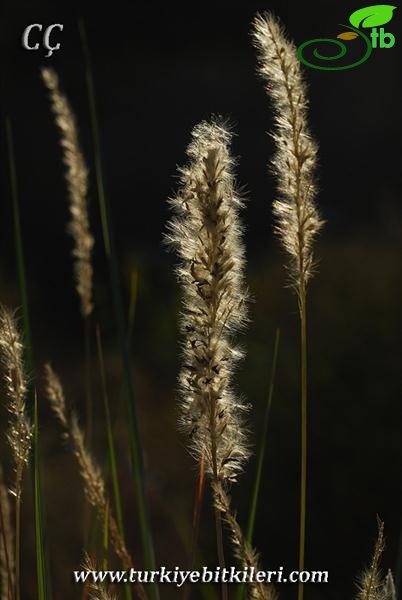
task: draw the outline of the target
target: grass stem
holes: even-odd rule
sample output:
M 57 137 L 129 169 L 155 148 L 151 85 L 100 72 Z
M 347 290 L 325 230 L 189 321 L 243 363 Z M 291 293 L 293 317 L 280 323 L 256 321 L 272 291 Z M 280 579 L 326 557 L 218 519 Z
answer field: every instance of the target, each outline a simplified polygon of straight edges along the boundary
M 259 453 L 256 477 L 254 487 L 247 531 L 247 539 L 250 544 L 252 544 L 259 495 L 266 447 L 268 426 L 272 403 L 274 390 L 280 338 L 280 330 L 277 328 L 275 337 L 274 348 L 269 385 L 268 397 L 264 417 L 262 436 Z
M 35 393 L 34 416 L 34 493 L 35 503 L 35 538 L 37 562 L 38 600 L 43 600 L 47 597 L 46 580 L 46 572 L 45 557 L 43 551 L 44 542 L 43 521 L 42 494 L 42 488 L 40 466 L 39 424 L 38 415 L 38 404 L 36 392 Z
M 138 426 L 131 369 L 130 348 L 124 314 L 120 288 L 120 280 L 117 261 L 112 232 L 111 219 L 105 191 L 101 153 L 100 133 L 97 113 L 94 84 L 90 56 L 84 24 L 80 18 L 79 28 L 84 56 L 86 78 L 92 133 L 99 207 L 101 217 L 104 246 L 108 264 L 111 283 L 112 298 L 127 390 L 126 400 L 127 420 L 129 431 L 130 453 L 134 474 L 135 494 L 138 512 L 145 567 L 150 570 L 155 570 L 155 559 L 151 529 L 145 494 L 143 458 Z M 159 593 L 157 585 L 151 585 L 150 590 L 153 600 L 159 600 Z
M 6 532 L 5 518 L 4 518 L 2 502 L 0 500 L 0 526 L 1 530 L 2 542 L 4 550 L 4 555 L 6 564 L 7 572 L 7 592 L 8 600 L 14 600 L 13 579 L 13 574 L 10 565 L 10 560 L 8 542 Z M 4 492 L 8 493 L 5 487 L 4 488 Z
M 307 473 L 307 329 L 306 324 L 307 320 L 306 299 L 306 288 L 302 281 L 300 288 L 300 328 L 301 372 L 301 461 L 300 484 L 300 523 L 299 546 L 299 571 L 304 571 L 305 559 L 306 518 Z M 303 600 L 304 594 L 304 590 L 303 583 L 299 582 L 298 587 L 298 600 Z
M 20 558 L 21 538 L 21 496 L 18 494 L 16 498 L 15 509 L 15 590 L 16 600 L 21 600 L 21 562 Z
M 223 541 L 223 530 L 221 514 L 220 510 L 215 507 L 214 509 L 217 549 L 219 565 L 222 572 L 225 567 L 225 561 Z M 228 590 L 226 582 L 222 582 L 221 587 L 221 596 L 222 600 L 228 600 Z
M 19 204 L 16 166 L 13 133 L 11 121 L 8 116 L 5 122 L 11 194 L 13 217 L 14 237 L 19 294 L 22 313 L 22 328 L 24 351 L 24 360 L 29 376 L 33 374 L 33 359 L 27 284 Z M 38 586 L 38 600 L 44 600 L 47 596 L 46 554 L 43 527 L 43 508 L 40 475 L 40 457 L 37 427 L 35 424 L 34 441 L 34 470 L 35 533 Z M 16 525 L 15 554 L 16 552 L 15 571 L 16 578 L 15 587 L 16 600 L 20 600 L 21 588 L 20 582 L 21 572 L 21 543 L 20 539 L 21 531 L 21 490 L 17 490 L 15 519 Z M 36 394 L 34 399 L 32 387 L 29 393 L 31 405 L 28 409 L 32 411 L 32 405 L 35 418 L 37 420 Z M 21 486 L 22 484 L 22 472 L 21 474 Z
M 86 418 L 86 434 L 88 445 L 91 448 L 93 431 L 93 415 L 91 381 L 91 319 L 89 315 L 84 318 L 84 339 L 85 367 L 84 365 L 85 373 L 84 372 L 85 385 Z

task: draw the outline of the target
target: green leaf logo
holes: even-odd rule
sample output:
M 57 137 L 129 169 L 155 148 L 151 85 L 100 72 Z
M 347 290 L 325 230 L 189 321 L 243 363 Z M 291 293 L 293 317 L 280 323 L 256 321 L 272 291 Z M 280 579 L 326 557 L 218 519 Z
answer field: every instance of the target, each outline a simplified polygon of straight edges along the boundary
M 357 10 L 350 16 L 349 20 L 352 25 L 357 28 L 361 27 L 370 28 L 384 25 L 390 21 L 391 21 L 393 14 L 393 10 L 397 7 L 389 5 L 376 5 L 367 7 Z

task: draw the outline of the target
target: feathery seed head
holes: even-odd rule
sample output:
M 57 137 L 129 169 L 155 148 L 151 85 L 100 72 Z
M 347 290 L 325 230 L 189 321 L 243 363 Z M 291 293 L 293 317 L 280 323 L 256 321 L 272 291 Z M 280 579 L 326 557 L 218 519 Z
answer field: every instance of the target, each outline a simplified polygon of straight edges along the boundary
M 87 501 L 94 507 L 103 525 L 107 522 L 110 539 L 116 554 L 121 560 L 126 569 L 133 567 L 133 562 L 121 535 L 112 511 L 110 507 L 110 502 L 106 490 L 105 482 L 100 469 L 98 465 L 85 445 L 84 434 L 78 422 L 77 416 L 74 412 L 67 414 L 64 392 L 59 378 L 48 363 L 44 368 L 46 392 L 55 415 L 63 426 L 66 436 L 70 442 L 74 454 L 78 464 L 80 473 L 84 486 L 84 490 Z M 145 595 L 141 584 L 136 584 L 136 589 L 141 600 L 145 600 Z
M 68 429 L 68 422 L 66 405 L 63 388 L 59 379 L 48 362 L 44 367 L 44 373 L 46 390 L 46 394 L 50 402 L 50 405 L 55 415 L 61 424 L 66 429 Z
M 396 589 L 393 576 L 391 570 L 388 570 L 387 576 L 386 576 L 384 584 L 384 600 L 397 600 L 397 596 Z
M 21 487 L 23 470 L 28 463 L 33 434 L 33 427 L 26 413 L 27 380 L 24 369 L 23 358 L 23 346 L 20 334 L 18 330 L 14 314 L 6 308 L 1 305 L 0 310 L 0 358 L 3 369 L 3 378 L 8 398 L 8 410 L 11 416 L 7 435 L 14 459 L 16 474 L 16 488 L 15 492 L 18 497 L 21 493 Z
M 382 579 L 379 569 L 380 560 L 385 547 L 384 530 L 384 523 L 378 519 L 378 537 L 376 543 L 370 568 L 364 571 L 359 578 L 357 600 L 389 600 L 390 597 L 388 592 L 387 581 Z
M 46 393 L 52 408 L 56 416 L 65 429 L 78 463 L 81 475 L 84 482 L 84 489 L 88 502 L 93 506 L 100 509 L 102 514 L 107 502 L 105 494 L 105 485 L 99 468 L 86 448 L 85 445 L 83 432 L 78 423 L 77 416 L 73 411 L 68 419 L 65 399 L 63 389 L 59 378 L 50 365 L 46 364 L 44 369 Z
M 71 416 L 70 434 L 72 441 L 73 449 L 76 456 L 84 483 L 84 487 L 88 502 L 96 508 L 102 507 L 106 507 L 107 501 L 105 494 L 105 485 L 99 468 L 86 448 L 84 441 L 84 436 L 82 430 L 79 426 L 77 417 L 74 412 Z
M 292 282 L 300 295 L 305 288 L 313 270 L 313 243 L 323 224 L 315 205 L 316 188 L 315 175 L 317 160 L 317 147 L 308 130 L 306 86 L 302 76 L 301 67 L 294 44 L 287 39 L 279 22 L 271 13 L 257 16 L 254 22 L 253 39 L 259 54 L 259 70 L 266 82 L 267 92 L 272 99 L 275 111 L 275 130 L 273 136 L 277 149 L 276 155 L 272 163 L 277 178 L 279 197 L 273 204 L 273 209 L 276 220 L 276 231 L 280 238 L 283 246 L 290 256 L 290 271 Z
M 92 312 L 93 308 L 92 297 L 92 281 L 93 277 L 92 254 L 94 239 L 90 231 L 87 202 L 88 186 L 88 171 L 79 141 L 78 130 L 75 117 L 67 98 L 61 92 L 59 86 L 59 79 L 55 71 L 50 68 L 42 68 L 41 73 L 43 81 L 49 92 L 55 120 L 61 135 L 61 145 L 63 149 L 63 161 L 67 168 L 66 174 L 70 203 L 70 213 L 71 219 L 68 225 L 68 231 L 71 235 L 75 243 L 72 254 L 75 259 L 74 267 L 76 288 L 81 304 L 81 312 L 84 317 L 88 317 Z
M 177 275 L 183 289 L 183 304 L 181 327 L 184 337 L 183 362 L 180 380 L 181 397 L 180 424 L 191 440 L 191 449 L 196 459 L 205 458 L 207 473 L 224 480 L 235 480 L 248 455 L 243 419 L 244 405 L 236 399 L 231 389 L 231 378 L 234 367 L 243 354 L 232 343 L 233 333 L 241 328 L 247 320 L 246 311 L 247 292 L 244 286 L 244 254 L 238 213 L 242 203 L 234 188 L 231 159 L 229 153 L 230 134 L 223 124 L 203 122 L 194 129 L 188 151 L 189 165 L 181 169 L 181 189 L 171 203 L 175 216 L 169 224 L 167 240 L 175 249 L 180 259 Z
M 243 568 L 251 569 L 252 568 L 256 571 L 260 570 L 259 555 L 244 536 L 235 513 L 231 507 L 231 500 L 224 487 L 220 481 L 216 482 L 212 482 L 212 486 L 215 508 L 220 511 L 229 530 L 234 551 L 236 557 L 239 561 Z M 264 584 L 254 581 L 248 585 L 247 598 L 250 600 L 277 600 L 277 594 L 272 586 Z
M 90 589 L 89 594 L 90 600 L 116 600 L 116 596 L 111 593 L 105 583 L 99 581 L 95 581 L 90 577 L 88 580 Z M 99 570 L 95 562 L 90 557 L 88 554 L 85 554 L 84 569 L 90 572 L 96 572 Z

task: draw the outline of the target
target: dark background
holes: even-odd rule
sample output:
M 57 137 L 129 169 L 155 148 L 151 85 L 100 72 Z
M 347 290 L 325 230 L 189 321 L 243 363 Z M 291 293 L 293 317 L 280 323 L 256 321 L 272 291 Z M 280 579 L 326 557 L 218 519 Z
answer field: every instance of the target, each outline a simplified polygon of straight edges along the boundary
M 85 71 L 76 17 L 84 18 L 94 71 L 107 193 L 111 207 L 124 296 L 128 300 L 130 272 L 138 270 L 139 288 L 133 347 L 133 366 L 158 564 L 186 565 L 195 470 L 175 425 L 175 384 L 179 366 L 178 310 L 180 293 L 173 277 L 174 257 L 166 253 L 161 241 L 168 215 L 166 199 L 177 189 L 177 164 L 183 164 L 192 126 L 213 114 L 227 116 L 234 127 L 233 152 L 238 157 L 237 176 L 248 200 L 243 215 L 248 260 L 247 277 L 254 301 L 250 308 L 252 323 L 241 341 L 248 353 L 236 377 L 236 386 L 254 406 L 249 423 L 258 449 L 275 329 L 281 327 L 282 339 L 255 538 L 265 568 L 297 568 L 299 447 L 298 322 L 296 299 L 286 287 L 285 257 L 272 233 L 271 203 L 274 197 L 274 180 L 266 168 L 274 147 L 266 133 L 272 126 L 272 110 L 256 71 L 256 56 L 250 40 L 250 22 L 257 11 L 275 10 L 297 45 L 314 37 L 336 37 L 352 12 L 366 4 L 344 2 L 262 3 L 110 4 L 93 8 L 35 1 L 4 3 L 1 26 L 2 80 L 2 117 L 10 116 L 14 133 L 22 225 L 27 268 L 35 361 L 38 367 L 49 357 L 65 379 L 68 396 L 82 411 L 82 326 L 72 280 L 70 241 L 65 232 L 68 208 L 58 137 L 39 75 L 40 65 L 53 65 L 76 112 L 83 146 L 91 172 L 91 219 L 96 238 L 96 320 L 101 322 L 106 344 L 110 389 L 114 401 L 120 373 L 98 211 Z M 402 329 L 401 84 L 401 16 L 398 8 L 386 29 L 397 37 L 393 49 L 376 49 L 368 61 L 354 69 L 333 72 L 305 69 L 311 102 L 310 125 L 320 147 L 318 204 L 327 223 L 315 250 L 320 268 L 309 290 L 309 464 L 307 568 L 330 570 L 330 584 L 308 587 L 307 599 L 353 598 L 356 576 L 369 561 L 376 535 L 376 514 L 385 520 L 387 546 L 382 566 L 396 568 L 401 522 L 401 333 Z M 47 532 L 55 597 L 76 597 L 70 574 L 81 561 L 80 515 L 83 502 L 75 467 L 59 439 L 57 425 L 42 405 Z M 1 302 L 19 305 L 6 148 L 2 134 L 1 158 L 0 269 Z M 32 23 L 64 23 L 64 33 L 54 32 L 62 47 L 51 58 L 21 49 L 21 32 Z M 126 434 L 122 420 L 119 441 L 122 481 L 131 548 L 139 553 L 128 469 Z M 241 522 L 245 527 L 256 463 L 254 458 L 232 495 Z M 212 517 L 206 501 L 200 547 L 214 565 Z M 102 412 L 100 408 L 94 450 L 101 462 L 106 456 Z M 34 598 L 34 559 L 26 567 L 25 598 Z M 27 503 L 25 553 L 34 556 Z M 280 598 L 295 598 L 296 587 L 280 586 Z M 165 590 L 166 597 L 177 597 L 178 592 Z

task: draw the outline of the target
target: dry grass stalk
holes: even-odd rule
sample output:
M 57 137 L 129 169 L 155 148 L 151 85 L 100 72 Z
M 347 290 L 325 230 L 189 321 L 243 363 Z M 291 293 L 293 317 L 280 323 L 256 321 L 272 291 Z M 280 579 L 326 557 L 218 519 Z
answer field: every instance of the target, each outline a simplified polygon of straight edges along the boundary
M 290 274 L 299 296 L 303 294 L 313 269 L 313 243 L 323 224 L 315 205 L 316 185 L 317 146 L 310 134 L 307 119 L 307 111 L 308 103 L 305 84 L 294 44 L 287 39 L 279 22 L 271 13 L 256 17 L 253 31 L 254 41 L 259 53 L 259 69 L 266 82 L 267 92 L 272 100 L 275 111 L 275 131 L 273 135 L 277 150 L 273 163 L 278 183 L 279 198 L 275 201 L 273 207 L 277 222 L 276 229 L 284 247 L 290 256 Z
M 259 70 L 267 82 L 266 89 L 273 102 L 275 111 L 275 129 L 273 136 L 277 149 L 273 162 L 278 184 L 279 197 L 273 202 L 273 209 L 276 219 L 276 230 L 284 248 L 290 257 L 289 271 L 292 283 L 298 295 L 300 319 L 301 364 L 301 446 L 299 571 L 304 571 L 305 553 L 307 481 L 307 310 L 306 301 L 307 285 L 313 270 L 313 243 L 323 224 L 315 205 L 316 186 L 315 175 L 317 160 L 317 147 L 310 134 L 307 121 L 307 112 L 308 102 L 300 64 L 294 44 L 287 39 L 280 24 L 272 14 L 268 13 L 256 17 L 253 31 L 254 41 L 259 53 Z M 298 584 L 298 600 L 303 600 L 303 583 Z
M 105 483 L 99 467 L 86 447 L 83 432 L 78 423 L 76 413 L 67 414 L 65 397 L 61 383 L 51 366 L 47 363 L 45 370 L 46 393 L 56 416 L 64 428 L 64 432 L 70 442 L 79 467 L 84 486 L 85 495 L 90 505 L 94 507 L 102 524 L 107 522 L 110 539 L 115 552 L 120 559 L 125 569 L 134 568 L 133 560 L 120 534 L 113 512 L 110 507 L 110 502 L 105 487 Z M 145 600 L 146 596 L 141 584 L 135 585 L 138 598 Z
M 72 253 L 75 260 L 74 266 L 76 289 L 80 299 L 82 316 L 87 317 L 91 314 L 93 309 L 92 294 L 92 281 L 93 277 L 92 258 L 92 252 L 94 244 L 94 239 L 90 231 L 87 202 L 88 186 L 88 171 L 80 145 L 77 126 L 75 116 L 67 98 L 60 92 L 58 76 L 52 68 L 43 68 L 41 72 L 43 81 L 50 93 L 50 97 L 55 120 L 61 135 L 61 145 L 63 149 L 63 161 L 67 168 L 66 174 L 70 203 L 70 212 L 71 218 L 68 229 L 75 243 Z
M 117 596 L 111 593 L 107 587 L 104 582 L 96 582 L 91 579 L 88 579 L 89 585 L 89 600 L 117 600 Z M 86 555 L 84 564 L 84 568 L 88 571 L 98 571 L 96 563 L 87 555 Z
M 189 438 L 192 452 L 198 462 L 204 457 L 207 474 L 218 480 L 235 481 L 248 456 L 243 420 L 244 406 L 234 395 L 231 389 L 231 376 L 236 363 L 243 354 L 232 343 L 232 334 L 245 323 L 247 294 L 243 280 L 244 256 L 238 212 L 242 204 L 235 191 L 229 149 L 230 136 L 223 124 L 203 122 L 194 129 L 191 143 L 187 151 L 190 161 L 189 166 L 181 169 L 181 190 L 171 202 L 176 217 L 169 223 L 168 241 L 177 251 L 180 261 L 177 274 L 183 290 L 183 305 L 181 328 L 184 335 L 183 362 L 180 378 L 180 386 L 182 401 L 180 409 L 180 425 Z
M 235 514 L 231 508 L 231 501 L 221 482 L 213 483 L 214 500 L 217 509 L 220 510 L 231 534 L 232 543 L 235 550 L 236 557 L 241 563 L 243 568 L 251 569 L 253 567 L 256 571 L 260 570 L 259 561 L 259 557 L 257 553 L 244 536 Z M 254 582 L 248 585 L 248 596 L 249 600 L 276 600 L 277 596 L 273 588 L 258 582 Z
M 3 471 L 0 466 L 0 570 L 1 586 L 0 593 L 1 600 L 12 600 L 14 592 L 14 570 L 15 566 L 14 561 L 15 554 L 14 543 L 14 532 L 11 517 L 11 511 L 9 499 L 9 493 L 5 485 L 3 477 Z
M 379 569 L 379 563 L 385 546 L 384 531 L 384 523 L 379 520 L 378 525 L 378 537 L 376 543 L 370 568 L 364 571 L 360 577 L 359 582 L 359 589 L 356 600 L 391 600 L 395 591 L 393 583 L 392 575 L 384 580 L 381 576 Z
M 184 337 L 182 370 L 179 378 L 181 395 L 180 426 L 188 436 L 191 451 L 199 465 L 205 465 L 205 472 L 211 479 L 213 492 L 219 489 L 222 482 L 230 483 L 236 481 L 249 455 L 244 422 L 245 405 L 232 392 L 231 381 L 234 368 L 243 354 L 233 343 L 233 335 L 247 322 L 246 305 L 248 295 L 244 282 L 244 252 L 241 236 L 242 229 L 238 215 L 243 203 L 234 189 L 233 162 L 229 154 L 230 134 L 224 124 L 215 121 L 211 123 L 203 122 L 193 130 L 191 143 L 187 150 L 189 165 L 181 169 L 181 187 L 178 194 L 171 202 L 175 216 L 169 224 L 167 239 L 177 252 L 180 262 L 176 271 L 183 290 L 183 304 L 181 327 Z M 218 555 L 221 568 L 225 565 L 221 525 L 221 504 L 215 499 L 215 511 Z M 227 589 L 222 586 L 222 597 L 226 599 Z

